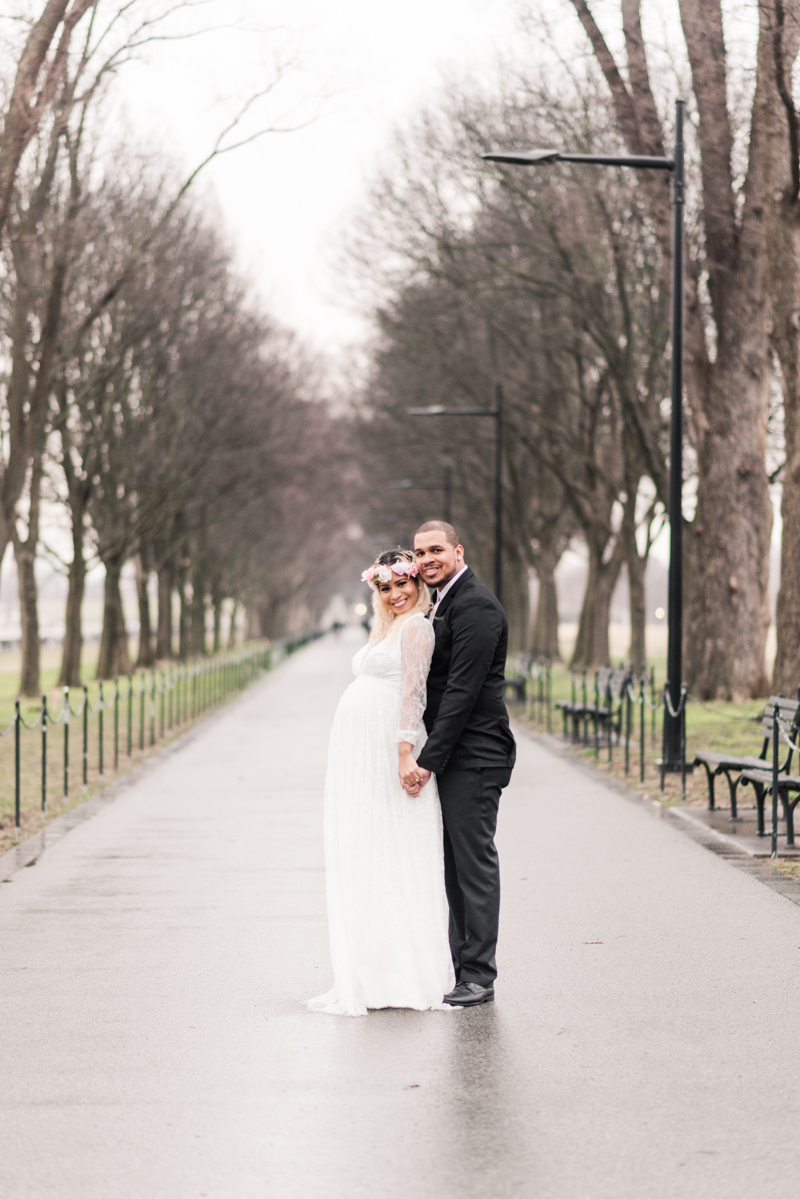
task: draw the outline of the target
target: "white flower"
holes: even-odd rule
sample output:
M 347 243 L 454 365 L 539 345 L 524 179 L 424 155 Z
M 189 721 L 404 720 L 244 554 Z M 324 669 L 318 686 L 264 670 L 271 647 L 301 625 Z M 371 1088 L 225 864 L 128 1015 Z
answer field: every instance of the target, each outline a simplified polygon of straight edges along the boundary
M 390 583 L 392 575 L 392 570 L 388 567 L 384 565 L 380 565 L 377 569 L 376 574 L 377 579 L 382 583 Z

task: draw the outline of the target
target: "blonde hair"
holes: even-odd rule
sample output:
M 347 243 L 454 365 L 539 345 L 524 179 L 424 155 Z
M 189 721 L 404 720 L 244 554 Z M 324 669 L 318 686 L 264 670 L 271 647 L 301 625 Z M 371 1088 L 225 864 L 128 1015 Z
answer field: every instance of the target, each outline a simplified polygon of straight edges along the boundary
M 375 617 L 370 635 L 370 643 L 374 644 L 384 639 L 390 632 L 416 614 L 426 615 L 432 605 L 431 592 L 419 573 L 414 579 L 418 588 L 418 599 L 412 610 L 396 617 L 381 599 L 379 589 L 375 587 L 372 598 L 373 613 Z M 396 561 L 415 563 L 415 556 L 411 550 L 395 549 L 383 552 L 376 561 L 375 565 L 383 565 L 391 567 Z

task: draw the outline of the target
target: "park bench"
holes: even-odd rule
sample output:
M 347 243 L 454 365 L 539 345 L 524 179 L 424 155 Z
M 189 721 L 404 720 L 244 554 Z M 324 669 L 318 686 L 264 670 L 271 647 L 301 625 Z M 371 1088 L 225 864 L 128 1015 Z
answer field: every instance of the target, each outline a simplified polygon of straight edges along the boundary
M 581 681 L 583 698 L 580 702 L 577 697 L 577 684 L 578 672 L 573 669 L 571 673 L 571 700 L 558 700 L 555 705 L 557 709 L 561 711 L 563 720 L 563 734 L 566 739 L 569 734 L 569 726 L 572 721 L 572 739 L 577 740 L 575 717 L 576 712 L 581 711 L 586 702 L 586 670 L 581 671 L 582 677 Z
M 619 741 L 624 704 L 625 689 L 631 678 L 631 672 L 623 667 L 619 668 L 601 667 L 595 671 L 593 703 L 587 698 L 586 671 L 581 674 L 581 699 L 577 696 L 576 672 L 572 671 L 572 699 L 557 701 L 556 707 L 561 710 L 564 722 L 564 736 L 568 736 L 569 724 L 572 723 L 572 741 L 580 741 L 582 728 L 584 742 L 588 743 L 589 725 L 593 726 L 596 740 L 602 730 L 603 737 L 610 737 L 615 732 Z
M 789 773 L 794 752 L 798 749 L 797 742 L 800 729 L 800 701 L 791 717 L 786 709 L 780 709 L 778 716 L 780 740 L 788 753 L 785 760 L 777 772 L 777 796 L 783 810 L 786 828 L 786 843 L 788 847 L 795 847 L 794 826 L 794 811 L 800 801 L 800 776 Z M 741 772 L 740 781 L 742 785 L 752 785 L 755 791 L 758 816 L 758 835 L 765 835 L 764 820 L 764 810 L 766 795 L 772 791 L 775 776 L 772 768 L 767 768 L 766 764 L 762 767 L 749 767 Z M 768 720 L 770 707 L 764 713 L 764 724 Z M 773 704 L 773 718 L 768 722 L 774 731 L 774 708 Z
M 694 766 L 703 766 L 706 772 L 709 794 L 709 810 L 715 810 L 714 782 L 718 776 L 725 775 L 729 788 L 732 820 L 737 818 L 737 791 L 740 783 L 754 785 L 758 815 L 758 834 L 764 836 L 764 805 L 765 795 L 772 783 L 772 762 L 768 756 L 773 738 L 773 715 L 776 704 L 779 709 L 781 726 L 788 731 L 790 740 L 796 742 L 800 729 L 800 688 L 798 688 L 798 698 L 793 700 L 780 696 L 771 696 L 761 717 L 760 730 L 763 741 L 759 755 L 735 755 L 704 750 L 697 753 L 694 759 Z M 792 750 L 788 748 L 788 753 L 783 763 L 779 765 L 779 773 L 785 775 L 791 767 Z M 766 787 L 763 783 L 762 775 L 768 775 Z
M 534 659 L 530 652 L 520 652 L 507 667 L 512 673 L 506 675 L 504 683 L 505 693 L 512 692 L 516 702 L 525 703 L 527 695 L 527 685 Z
M 600 667 L 595 673 L 595 703 L 585 704 L 581 715 L 584 725 L 584 740 L 589 722 L 594 725 L 595 739 L 601 732 L 607 741 L 616 733 L 617 743 L 620 738 L 622 725 L 625 689 L 631 678 L 631 672 L 623 667 L 617 668 Z

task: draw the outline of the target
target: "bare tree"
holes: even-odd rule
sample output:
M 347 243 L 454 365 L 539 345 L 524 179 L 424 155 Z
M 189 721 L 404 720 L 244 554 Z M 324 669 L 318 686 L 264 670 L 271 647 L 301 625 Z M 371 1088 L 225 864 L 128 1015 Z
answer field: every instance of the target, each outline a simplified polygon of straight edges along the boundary
M 761 6 L 756 86 L 750 118 L 748 166 L 739 180 L 733 161 L 734 125 L 727 90 L 727 60 L 720 0 L 680 0 L 680 13 L 691 70 L 698 150 L 704 242 L 702 255 L 691 259 L 687 295 L 687 395 L 697 456 L 697 507 L 690 538 L 690 568 L 687 573 L 686 669 L 689 685 L 703 696 L 740 697 L 765 693 L 764 649 L 768 624 L 768 557 L 772 518 L 764 458 L 769 373 L 765 314 L 764 187 L 768 146 L 763 110 L 773 35 L 766 6 Z M 571 0 L 609 87 L 621 135 L 630 153 L 664 155 L 666 139 L 652 86 L 641 26 L 639 0 L 621 0 L 627 74 L 626 80 L 586 0 Z M 665 262 L 669 243 L 669 223 L 664 194 L 655 180 L 645 180 Z

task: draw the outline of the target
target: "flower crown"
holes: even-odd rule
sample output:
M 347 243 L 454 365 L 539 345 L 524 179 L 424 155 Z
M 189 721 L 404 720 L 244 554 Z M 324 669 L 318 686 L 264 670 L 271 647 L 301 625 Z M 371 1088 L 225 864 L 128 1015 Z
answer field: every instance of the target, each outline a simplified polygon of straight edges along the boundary
M 399 559 L 389 565 L 379 564 L 374 564 L 362 573 L 361 578 L 362 582 L 366 582 L 373 590 L 377 589 L 377 582 L 384 583 L 390 583 L 393 574 L 414 578 L 418 576 L 419 570 L 417 563 Z

